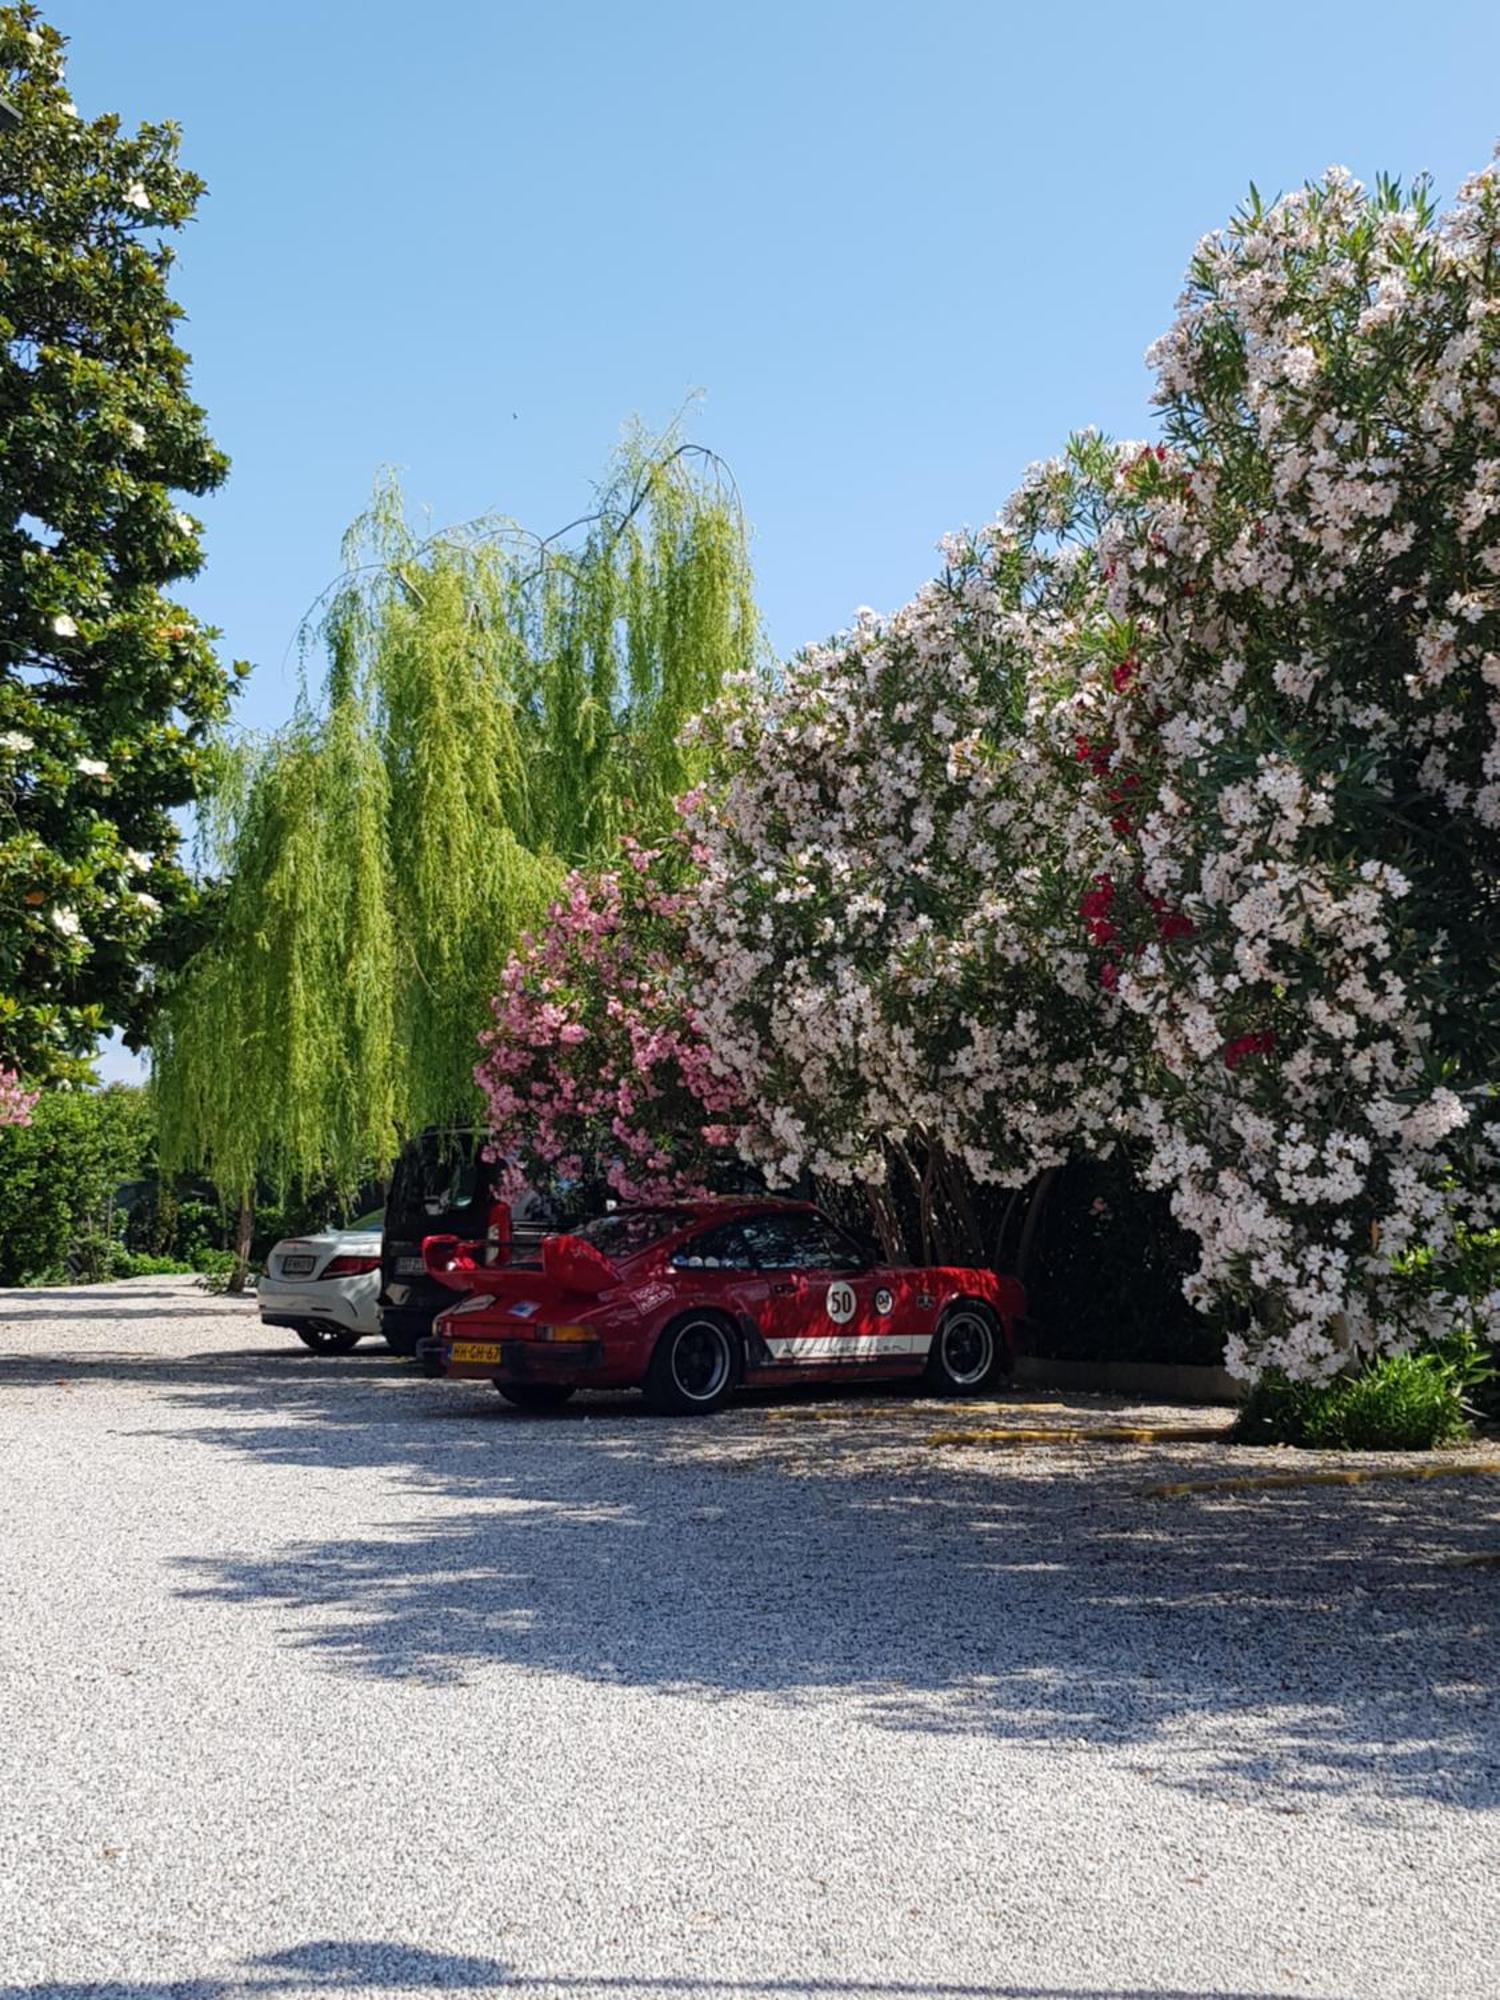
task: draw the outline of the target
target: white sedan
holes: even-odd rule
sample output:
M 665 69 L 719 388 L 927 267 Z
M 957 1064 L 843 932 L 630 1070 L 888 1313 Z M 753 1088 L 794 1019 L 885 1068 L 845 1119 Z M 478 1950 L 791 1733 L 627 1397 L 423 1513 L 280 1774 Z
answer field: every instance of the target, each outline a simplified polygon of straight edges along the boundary
M 261 1320 L 266 1325 L 292 1328 L 308 1348 L 325 1353 L 348 1353 L 364 1335 L 379 1332 L 378 1298 L 380 1282 L 381 1217 L 378 1213 L 361 1219 L 347 1228 L 280 1240 L 272 1249 L 256 1286 Z

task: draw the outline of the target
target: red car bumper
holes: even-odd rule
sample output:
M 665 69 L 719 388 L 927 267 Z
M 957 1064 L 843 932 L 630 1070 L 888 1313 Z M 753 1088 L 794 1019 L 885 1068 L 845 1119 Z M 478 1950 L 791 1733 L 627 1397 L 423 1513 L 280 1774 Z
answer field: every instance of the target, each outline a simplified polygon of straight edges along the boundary
M 599 1379 L 605 1363 L 603 1341 L 554 1343 L 514 1338 L 488 1339 L 480 1336 L 455 1340 L 435 1335 L 418 1343 L 417 1358 L 425 1374 L 434 1377 L 582 1386 Z

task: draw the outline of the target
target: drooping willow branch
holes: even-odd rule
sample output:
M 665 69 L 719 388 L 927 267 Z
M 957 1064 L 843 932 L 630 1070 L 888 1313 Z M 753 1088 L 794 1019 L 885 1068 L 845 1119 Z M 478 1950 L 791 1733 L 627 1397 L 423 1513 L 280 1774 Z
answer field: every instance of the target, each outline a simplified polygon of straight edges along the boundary
M 649 841 L 671 824 L 672 802 L 698 775 L 682 729 L 733 673 L 759 663 L 760 643 L 739 499 L 716 458 L 671 439 L 626 442 L 595 512 L 544 540 L 504 522 L 418 536 L 389 475 L 344 540 L 345 569 L 303 639 L 324 653 L 321 692 L 304 687 L 292 724 L 265 743 L 226 757 L 224 786 L 203 831 L 208 863 L 219 876 L 217 929 L 169 995 L 154 1058 L 166 1161 L 209 1171 L 226 1191 L 328 1177 L 348 1185 L 389 1160 L 400 1134 L 473 1116 L 475 1043 L 503 960 L 520 932 L 540 919 L 567 866 L 609 856 L 625 831 Z

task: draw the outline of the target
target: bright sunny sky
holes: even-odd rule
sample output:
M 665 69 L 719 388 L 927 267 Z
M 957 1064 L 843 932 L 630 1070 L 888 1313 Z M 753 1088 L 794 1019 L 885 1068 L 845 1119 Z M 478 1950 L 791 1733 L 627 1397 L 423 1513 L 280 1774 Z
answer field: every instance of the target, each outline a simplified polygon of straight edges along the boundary
M 895 5 L 876 0 L 520 5 L 504 0 L 50 0 L 48 17 L 73 38 L 69 76 L 81 111 L 176 118 L 186 161 L 210 183 L 175 276 L 198 395 L 234 467 L 224 492 L 205 504 L 208 564 L 188 596 L 255 670 L 239 714 L 256 727 L 283 721 L 295 696 L 298 621 L 337 568 L 339 536 L 386 462 L 438 525 L 496 509 L 546 533 L 583 511 L 625 419 L 660 427 L 698 390 L 690 434 L 730 462 L 752 524 L 760 602 L 779 652 L 837 629 L 863 604 L 892 609 L 931 572 L 939 534 L 995 512 L 1026 467 L 1084 424 L 1138 436 L 1152 424 L 1142 351 L 1168 320 L 1193 243 L 1227 218 L 1252 179 L 1272 194 L 1340 162 L 1360 176 L 1430 169 L 1444 199 L 1500 137 L 1500 4 L 1322 5 Z

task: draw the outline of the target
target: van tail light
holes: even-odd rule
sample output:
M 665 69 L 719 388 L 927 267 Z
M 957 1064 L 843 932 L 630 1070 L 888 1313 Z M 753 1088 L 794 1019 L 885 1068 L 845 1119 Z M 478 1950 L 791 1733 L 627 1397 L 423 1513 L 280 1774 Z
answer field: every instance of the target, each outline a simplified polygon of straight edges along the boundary
M 324 1268 L 320 1275 L 324 1278 L 353 1276 L 366 1274 L 379 1270 L 379 1256 L 349 1255 L 340 1255 L 333 1258 Z

